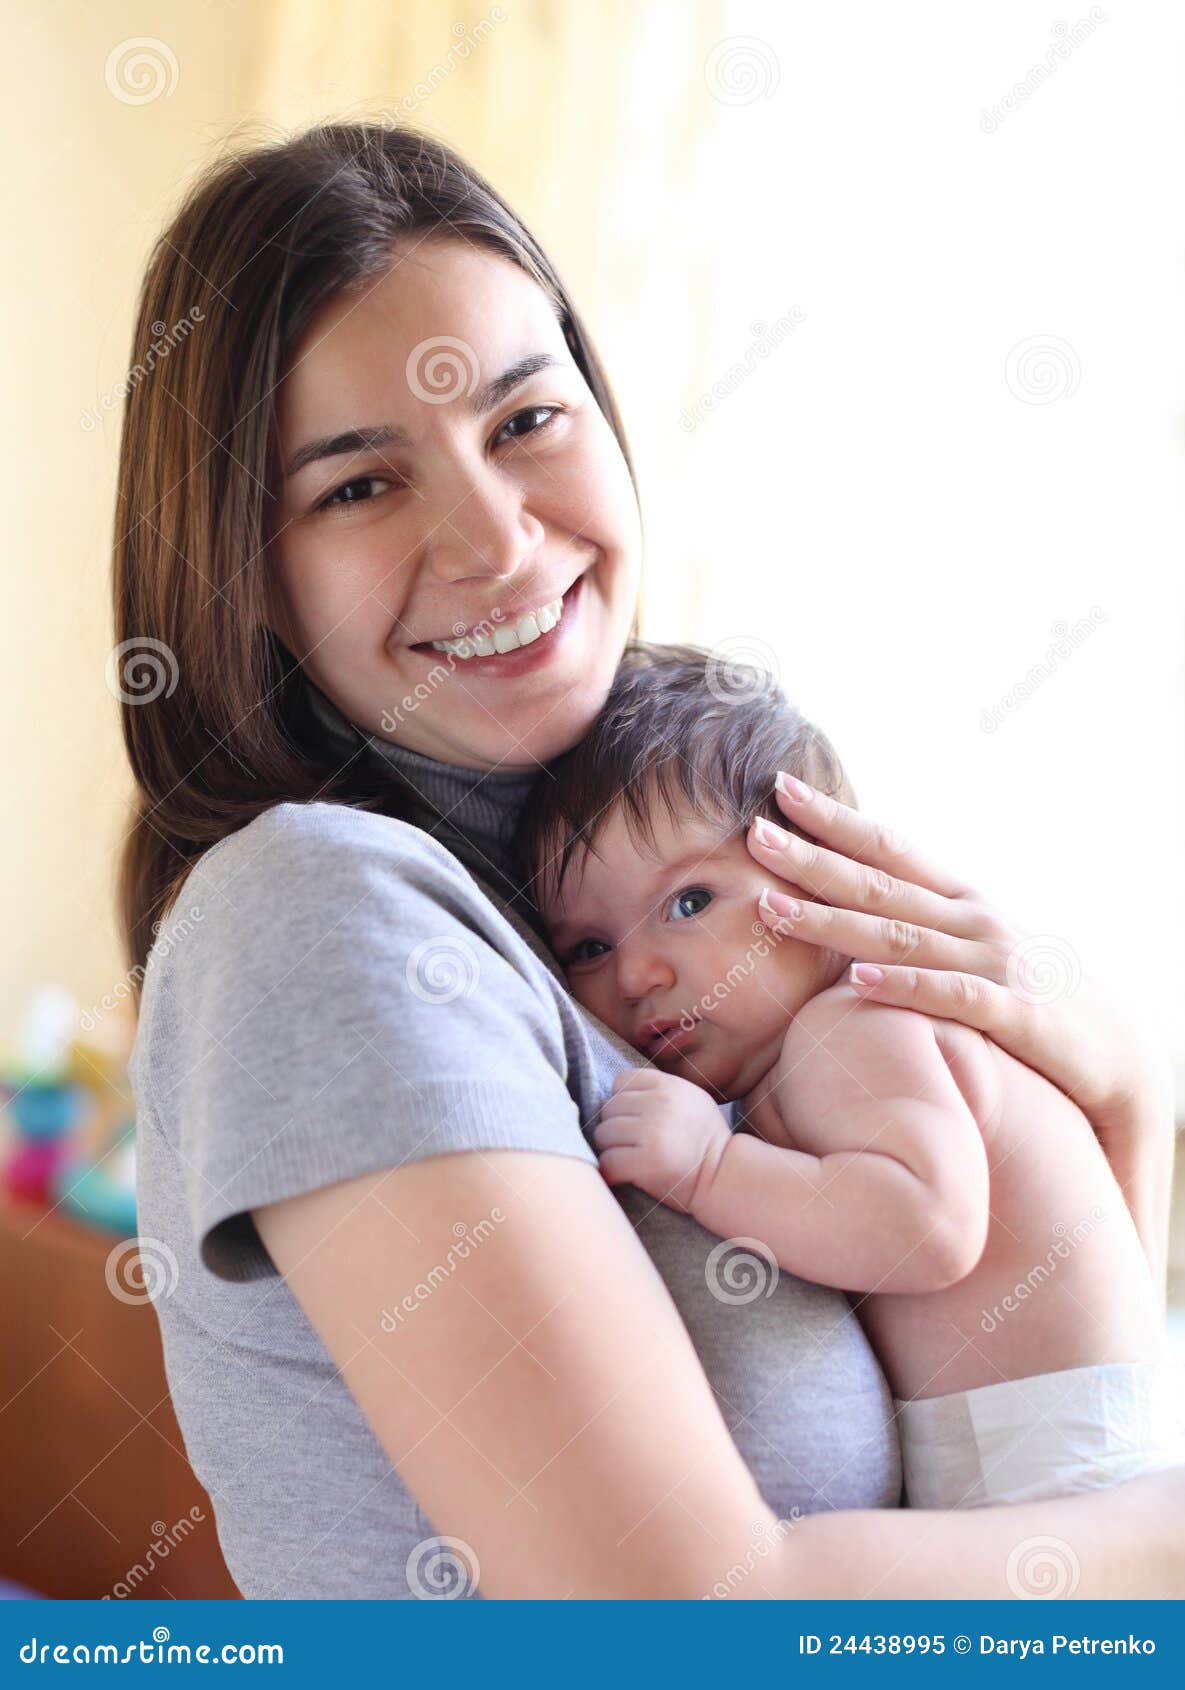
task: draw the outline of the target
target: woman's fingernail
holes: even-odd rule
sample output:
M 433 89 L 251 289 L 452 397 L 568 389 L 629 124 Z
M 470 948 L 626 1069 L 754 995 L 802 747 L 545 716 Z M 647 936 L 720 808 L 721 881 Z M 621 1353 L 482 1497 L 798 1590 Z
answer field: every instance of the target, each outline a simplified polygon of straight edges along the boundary
M 875 985 L 884 979 L 884 970 L 874 965 L 859 963 L 853 963 L 851 970 L 851 979 L 854 984 Z
M 802 913 L 802 905 L 783 893 L 763 888 L 758 906 L 774 917 L 785 917 L 798 920 Z
M 789 836 L 787 832 L 765 818 L 759 816 L 754 823 L 754 830 L 758 842 L 768 847 L 775 847 L 782 846 L 788 843 Z
M 802 781 L 780 770 L 776 777 L 776 785 L 780 791 L 793 801 L 802 802 L 809 801 L 812 795 L 812 789 Z

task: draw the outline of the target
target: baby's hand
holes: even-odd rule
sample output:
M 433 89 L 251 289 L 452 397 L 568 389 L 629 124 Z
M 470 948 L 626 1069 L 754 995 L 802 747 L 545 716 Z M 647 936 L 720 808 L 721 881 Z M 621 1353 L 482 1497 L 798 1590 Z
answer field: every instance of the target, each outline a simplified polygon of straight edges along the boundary
M 649 1067 L 618 1074 L 593 1134 L 603 1176 L 612 1185 L 629 1183 L 682 1213 L 694 1213 L 697 1192 L 708 1187 L 731 1136 L 720 1109 L 703 1090 L 690 1082 Z

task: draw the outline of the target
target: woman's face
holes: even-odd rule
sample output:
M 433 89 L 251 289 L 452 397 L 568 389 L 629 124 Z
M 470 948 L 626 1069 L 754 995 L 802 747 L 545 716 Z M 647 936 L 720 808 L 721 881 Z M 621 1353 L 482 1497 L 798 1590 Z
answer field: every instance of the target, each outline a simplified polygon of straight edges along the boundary
M 299 341 L 278 393 L 280 482 L 268 551 L 272 625 L 318 687 L 358 726 L 453 765 L 478 769 L 528 767 L 555 756 L 581 738 L 604 701 L 630 628 L 638 586 L 642 537 L 633 486 L 616 438 L 575 364 L 546 294 L 512 261 L 457 239 L 434 238 L 395 249 L 392 269 L 375 286 L 330 300 Z

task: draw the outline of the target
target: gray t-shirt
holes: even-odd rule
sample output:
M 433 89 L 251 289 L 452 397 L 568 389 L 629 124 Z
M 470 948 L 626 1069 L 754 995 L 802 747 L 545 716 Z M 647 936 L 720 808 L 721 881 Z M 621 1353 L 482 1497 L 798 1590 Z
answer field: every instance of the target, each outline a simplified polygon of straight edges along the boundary
M 363 745 L 419 792 L 414 823 L 334 803 L 279 804 L 207 852 L 194 867 L 159 934 L 146 968 L 132 1074 L 137 1109 L 139 1226 L 153 1274 L 169 1384 L 190 1460 L 212 1499 L 226 1563 L 245 1597 L 402 1598 L 432 1593 L 433 1527 L 395 1472 L 253 1228 L 252 1208 L 361 1174 L 451 1152 L 516 1148 L 596 1161 L 587 1137 L 617 1072 L 645 1061 L 575 1002 L 516 890 L 506 841 L 529 777 L 455 770 L 377 740 Z M 783 1274 L 754 1290 L 741 1263 L 694 1221 L 626 1186 L 615 1193 L 674 1299 L 742 1456 L 775 1513 L 898 1504 L 901 1467 L 888 1387 L 844 1296 Z M 356 732 L 319 696 L 318 712 L 344 749 Z

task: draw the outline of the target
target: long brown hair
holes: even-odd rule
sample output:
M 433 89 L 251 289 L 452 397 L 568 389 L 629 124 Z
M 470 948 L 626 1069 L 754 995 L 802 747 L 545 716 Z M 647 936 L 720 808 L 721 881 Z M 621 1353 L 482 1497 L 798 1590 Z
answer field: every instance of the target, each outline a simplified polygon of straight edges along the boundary
M 416 131 L 370 123 L 332 123 L 215 163 L 193 186 L 151 254 L 139 298 L 119 464 L 114 555 L 115 665 L 124 736 L 138 791 L 119 867 L 118 917 L 136 979 L 155 933 L 197 856 L 278 802 L 320 799 L 377 808 L 389 803 L 367 758 L 343 769 L 316 744 L 299 665 L 265 624 L 268 475 L 274 459 L 276 390 L 291 350 L 318 309 L 344 287 L 361 285 L 388 269 L 395 240 L 427 231 L 452 232 L 516 262 L 546 291 L 559 317 L 568 347 L 633 469 L 621 421 L 604 370 L 556 269 L 515 213 L 474 169 L 444 143 Z

